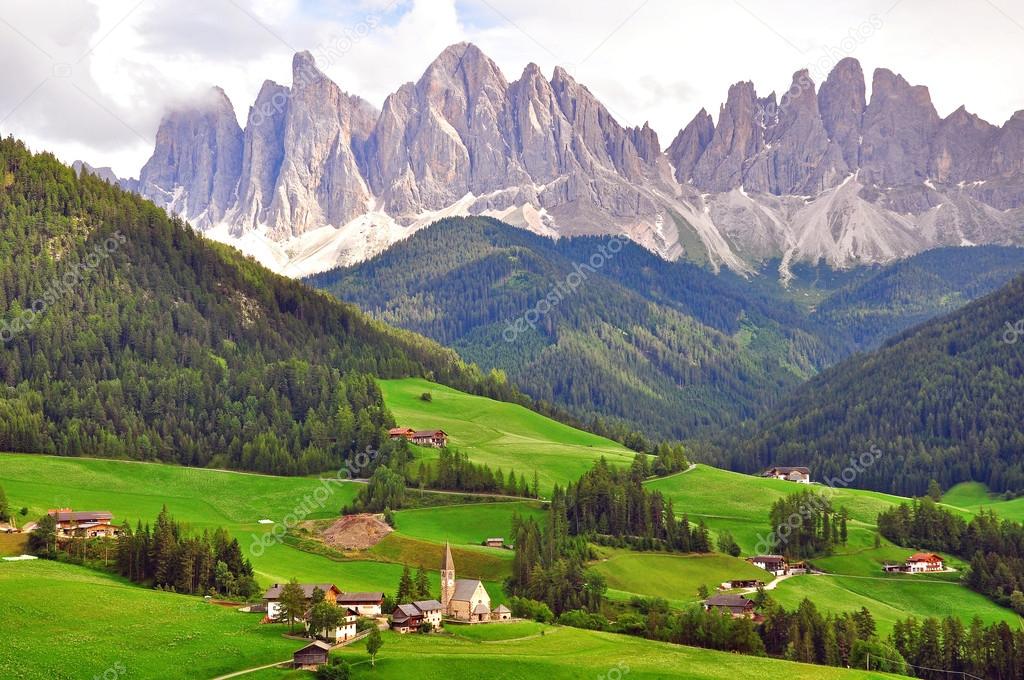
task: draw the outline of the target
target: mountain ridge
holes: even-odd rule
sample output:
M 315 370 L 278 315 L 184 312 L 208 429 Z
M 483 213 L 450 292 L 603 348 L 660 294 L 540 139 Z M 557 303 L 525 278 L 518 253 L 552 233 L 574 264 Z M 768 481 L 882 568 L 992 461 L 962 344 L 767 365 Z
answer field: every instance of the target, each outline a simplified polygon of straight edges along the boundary
M 185 218 L 216 239 L 232 243 L 280 272 L 301 275 L 362 261 L 438 219 L 454 215 L 488 215 L 547 236 L 624 235 L 668 260 L 684 258 L 752 275 L 765 260 L 780 259 L 779 275 L 786 280 L 791 262 L 825 262 L 835 267 L 895 260 L 941 245 L 1024 244 L 1024 111 L 997 128 L 960 109 L 940 120 L 925 89 L 884 68 L 875 70 L 870 99 L 859 62 L 851 57 L 840 61 L 818 89 L 806 70 L 795 72 L 791 89 L 780 98 L 759 96 L 752 82 L 733 84 L 716 120 L 702 110 L 664 151 L 653 128 L 621 125 L 591 91 L 558 66 L 548 80 L 533 63 L 513 82 L 478 47 L 465 42 L 445 49 L 414 83 L 406 83 L 386 99 L 380 111 L 340 88 L 318 69 L 309 52 L 294 55 L 292 87 L 266 81 L 242 128 L 229 101 L 216 89 L 204 104 L 170 111 L 161 124 L 154 153 L 139 177 L 139 193 Z

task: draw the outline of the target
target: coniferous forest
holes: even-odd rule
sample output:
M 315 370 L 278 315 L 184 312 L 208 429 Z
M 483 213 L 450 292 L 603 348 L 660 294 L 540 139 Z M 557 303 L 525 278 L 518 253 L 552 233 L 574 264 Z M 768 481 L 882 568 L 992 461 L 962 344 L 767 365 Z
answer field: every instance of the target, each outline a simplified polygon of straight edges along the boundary
M 392 422 L 373 378 L 423 375 L 473 391 L 514 398 L 516 393 L 493 376 L 482 376 L 452 352 L 422 338 L 373 322 L 355 309 L 270 272 L 228 248 L 207 241 L 155 206 L 85 173 L 81 179 L 49 154 L 32 155 L 20 141 L 0 140 L 0 167 L 5 189 L 0 196 L 0 306 L 6 311 L 0 322 L 5 350 L 0 356 L 0 450 L 127 458 L 295 475 L 337 469 L 348 456 L 369 446 L 384 450 L 391 446 L 382 433 Z

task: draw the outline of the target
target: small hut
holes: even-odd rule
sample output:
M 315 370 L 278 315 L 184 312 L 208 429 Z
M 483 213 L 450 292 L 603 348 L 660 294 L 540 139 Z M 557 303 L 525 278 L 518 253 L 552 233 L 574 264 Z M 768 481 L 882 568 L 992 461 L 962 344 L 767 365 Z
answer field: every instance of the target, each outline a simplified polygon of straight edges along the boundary
M 332 648 L 330 644 L 320 641 L 316 641 L 297 651 L 293 655 L 293 667 L 299 669 L 314 669 L 318 666 L 327 663 L 328 659 L 329 653 Z

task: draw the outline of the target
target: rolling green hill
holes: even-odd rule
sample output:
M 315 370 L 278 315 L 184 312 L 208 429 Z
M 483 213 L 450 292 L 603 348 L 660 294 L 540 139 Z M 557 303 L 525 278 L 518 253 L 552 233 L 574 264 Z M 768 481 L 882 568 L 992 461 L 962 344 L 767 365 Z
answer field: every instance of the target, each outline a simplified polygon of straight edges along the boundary
M 533 471 L 537 471 L 542 490 L 576 480 L 602 456 L 614 464 L 630 464 L 636 453 L 615 442 L 551 420 L 520 406 L 473 395 L 419 379 L 401 379 L 380 381 L 384 400 L 399 426 L 420 429 L 442 428 L 450 435 L 449 446 L 468 453 L 472 462 L 502 469 L 505 474 L 514 469 L 517 474 L 525 474 L 531 484 Z M 434 450 L 416 447 L 418 457 L 429 459 L 436 454 Z M 432 401 L 424 401 L 420 396 L 428 391 Z
M 712 593 L 722 582 L 735 579 L 755 579 L 767 582 L 772 579 L 772 575 L 740 559 L 718 553 L 690 555 L 647 553 L 640 553 L 623 550 L 602 549 L 602 558 L 591 567 L 606 578 L 610 597 L 614 599 L 636 595 L 664 598 L 676 606 L 688 606 L 698 601 L 698 588 L 704 584 Z
M 240 669 L 287 659 L 303 643 L 281 637 L 283 626 L 260 626 L 260 615 L 238 613 L 234 608 L 207 604 L 202 598 L 166 593 L 135 586 L 118 578 L 74 565 L 39 560 L 28 562 L 0 562 L 0 608 L 6 613 L 0 617 L 0 677 L 28 680 L 68 680 L 81 678 L 106 677 L 182 679 L 209 678 Z M 61 649 L 57 642 L 75 647 Z
M 560 627 L 549 627 L 520 639 L 478 642 L 458 637 L 439 637 L 387 634 L 375 669 L 370 669 L 362 642 L 344 649 L 337 654 L 355 663 L 353 678 L 379 678 L 383 680 L 408 677 L 409 667 L 415 667 L 417 676 L 426 680 L 448 680 L 454 677 L 518 680 L 541 677 L 547 680 L 612 679 L 623 678 L 649 680 L 672 678 L 692 680 L 759 680 L 776 675 L 797 680 L 878 680 L 895 677 L 886 674 L 809 665 L 691 648 L 611 634 Z M 275 670 L 256 677 L 263 680 L 291 677 L 290 672 Z
M 810 597 L 821 610 L 838 613 L 867 607 L 879 622 L 880 629 L 887 633 L 895 621 L 909 616 L 926 617 L 959 616 L 967 625 L 976 614 L 985 622 L 1006 621 L 1016 628 L 1021 626 L 1020 617 L 959 584 L 959 578 L 966 566 L 962 561 L 946 556 L 959 573 L 926 576 L 882 574 L 881 567 L 886 562 L 902 562 L 912 551 L 881 538 L 879 547 L 875 547 L 877 513 L 907 499 L 865 490 L 836 488 L 832 497 L 833 506 L 846 508 L 850 514 L 848 544 L 837 548 L 833 555 L 812 560 L 815 567 L 828 572 L 826 576 L 798 575 L 778 582 L 769 594 L 788 608 L 795 608 L 804 597 Z M 672 500 L 677 513 L 687 513 L 692 521 L 704 520 L 713 532 L 730 531 L 740 545 L 745 557 L 765 549 L 761 539 L 770 532 L 769 511 L 772 502 L 805 487 L 790 482 L 761 478 L 699 465 L 691 471 L 647 482 L 648 488 L 656 489 Z M 644 592 L 659 589 L 653 579 Z M 716 580 L 745 577 L 739 573 Z M 672 589 L 666 588 L 662 597 L 669 597 Z
M 172 515 L 198 530 L 224 527 L 240 541 L 244 556 L 252 561 L 256 578 L 264 586 L 297 578 L 303 582 L 333 582 L 345 590 L 395 590 L 403 567 L 392 552 L 366 552 L 351 560 L 303 551 L 291 544 L 259 540 L 268 535 L 274 525 L 259 525 L 261 518 L 280 524 L 303 508 L 323 485 L 318 479 L 279 477 L 147 463 L 0 453 L 0 483 L 13 503 L 30 508 L 29 518 L 36 518 L 50 508 L 101 509 L 113 512 L 115 524 L 123 521 L 151 523 L 165 503 Z M 341 483 L 327 486 L 331 492 L 321 508 L 314 502 L 306 519 L 337 517 L 340 508 L 355 497 L 359 484 Z M 489 534 L 507 533 L 516 504 L 496 504 L 498 510 L 483 511 L 489 520 L 475 518 L 471 525 Z M 415 521 L 411 523 L 409 537 L 427 539 L 426 550 L 439 551 L 438 539 L 427 531 L 417 530 Z M 440 581 L 433 564 L 441 559 L 430 559 L 429 575 L 435 589 Z M 499 595 L 502 572 L 487 586 L 495 596 Z M 508 561 L 507 551 L 493 551 Z M 459 515 L 452 509 L 443 508 L 439 511 Z
M 1018 522 L 1024 522 L 1024 497 L 1020 497 L 1010 500 L 1004 499 L 990 492 L 984 484 L 976 482 L 964 482 L 954 486 L 943 495 L 942 502 L 946 505 L 975 513 L 983 509 L 991 510 L 1001 517 Z

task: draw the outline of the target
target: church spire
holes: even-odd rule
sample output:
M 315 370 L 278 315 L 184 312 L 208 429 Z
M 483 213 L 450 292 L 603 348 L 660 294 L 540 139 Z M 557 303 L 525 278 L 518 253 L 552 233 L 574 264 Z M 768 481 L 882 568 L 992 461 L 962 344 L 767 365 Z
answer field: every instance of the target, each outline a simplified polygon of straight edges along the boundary
M 445 550 L 444 561 L 441 568 L 444 571 L 454 571 L 454 564 L 448 541 L 446 541 Z
M 446 540 L 444 557 L 440 573 L 442 611 L 446 616 L 451 614 L 450 607 L 455 588 L 455 569 L 449 543 Z

